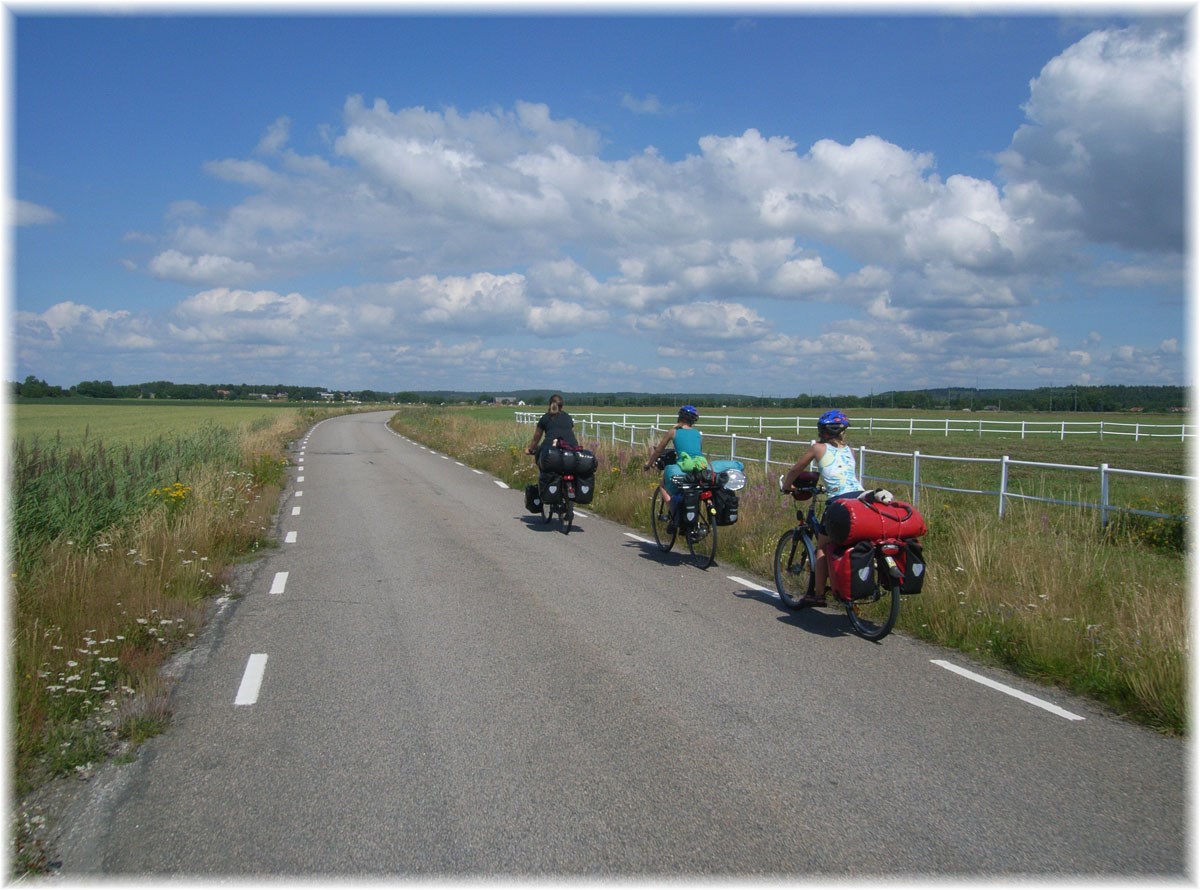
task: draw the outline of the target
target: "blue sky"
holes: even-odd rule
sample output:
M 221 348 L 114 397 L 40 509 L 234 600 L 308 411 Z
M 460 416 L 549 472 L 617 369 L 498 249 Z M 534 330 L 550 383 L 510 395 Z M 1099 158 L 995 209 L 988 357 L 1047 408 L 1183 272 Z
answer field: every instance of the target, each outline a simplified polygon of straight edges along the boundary
M 10 376 L 70 386 L 83 380 L 276 383 L 387 391 L 433 389 L 865 394 L 895 388 L 1188 383 L 1184 257 L 1188 21 L 1181 5 L 1144 17 L 978 10 L 962 14 L 772 6 L 741 17 L 727 8 L 680 8 L 642 17 L 596 7 L 581 15 L 482 8 L 423 15 L 403 7 L 369 7 L 359 16 L 301 7 L 235 15 L 134 6 L 117 15 L 33 5 L 9 7 L 12 220 Z

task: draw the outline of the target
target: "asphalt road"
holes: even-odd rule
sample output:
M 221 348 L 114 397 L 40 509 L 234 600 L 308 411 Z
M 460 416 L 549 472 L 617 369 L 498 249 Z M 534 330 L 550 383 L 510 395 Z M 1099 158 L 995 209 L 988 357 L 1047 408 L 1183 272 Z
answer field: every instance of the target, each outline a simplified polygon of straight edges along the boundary
M 390 432 L 378 412 L 325 420 L 294 446 L 295 471 L 278 516 L 279 546 L 246 570 L 243 591 L 211 626 L 182 667 L 171 728 L 145 745 L 135 763 L 107 768 L 72 817 L 63 852 L 63 876 L 303 877 L 723 877 L 1010 876 L 1111 878 L 1186 875 L 1186 744 L 1128 724 L 1089 704 L 896 634 L 875 645 L 847 633 L 844 617 L 831 611 L 791 614 L 770 593 L 771 581 L 717 565 L 704 572 L 682 564 L 620 526 L 585 512 L 567 537 L 524 512 L 522 492 Z M 996 689 L 948 668 L 961 667 L 1004 685 Z

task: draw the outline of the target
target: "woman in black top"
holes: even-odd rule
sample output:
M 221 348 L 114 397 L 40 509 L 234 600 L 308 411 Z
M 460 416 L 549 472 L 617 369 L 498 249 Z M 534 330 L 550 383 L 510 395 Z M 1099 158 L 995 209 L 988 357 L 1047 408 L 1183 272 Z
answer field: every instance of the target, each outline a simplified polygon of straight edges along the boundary
M 556 393 L 550 397 L 548 410 L 538 421 L 531 441 L 526 450 L 526 454 L 536 454 L 536 461 L 540 467 L 543 452 L 557 440 L 574 447 L 578 447 L 573 430 L 574 422 L 570 415 L 563 409 L 563 397 Z M 538 444 L 544 435 L 545 440 L 539 449 Z

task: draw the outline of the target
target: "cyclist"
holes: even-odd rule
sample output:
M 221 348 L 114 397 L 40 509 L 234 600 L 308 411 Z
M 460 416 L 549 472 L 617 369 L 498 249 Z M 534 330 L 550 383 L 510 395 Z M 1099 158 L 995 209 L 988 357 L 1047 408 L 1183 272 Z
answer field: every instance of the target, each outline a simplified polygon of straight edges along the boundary
M 693 427 L 700 417 L 697 410 L 693 405 L 684 405 L 679 410 L 676 423 L 673 429 L 667 432 L 651 452 L 643 468 L 647 471 L 672 443 L 677 455 L 677 461 L 687 455 L 693 457 L 702 457 L 702 433 Z M 668 464 L 664 469 L 660 487 L 664 502 L 670 504 L 668 527 L 668 533 L 673 533 L 677 524 L 676 519 L 679 503 L 674 497 L 676 493 L 673 478 L 684 472 L 677 463 Z
M 784 491 L 790 491 L 797 476 L 815 462 L 827 495 L 827 504 L 844 497 L 859 497 L 864 494 L 863 486 L 857 475 L 854 452 L 844 441 L 845 431 L 850 427 L 850 420 L 842 411 L 834 409 L 823 413 L 817 420 L 818 441 L 812 444 L 793 466 L 782 480 L 781 487 Z M 828 568 L 823 549 L 829 540 L 822 527 L 816 541 L 815 588 L 813 595 L 801 598 L 801 605 L 812 606 L 824 605 L 826 601 L 828 578 Z
M 562 395 L 555 392 L 550 398 L 547 412 L 538 420 L 531 441 L 525 450 L 527 454 L 535 455 L 535 462 L 539 467 L 545 451 L 558 440 L 573 447 L 579 447 L 573 431 L 574 420 L 563 408 L 564 402 Z M 544 434 L 545 440 L 539 448 L 539 442 Z

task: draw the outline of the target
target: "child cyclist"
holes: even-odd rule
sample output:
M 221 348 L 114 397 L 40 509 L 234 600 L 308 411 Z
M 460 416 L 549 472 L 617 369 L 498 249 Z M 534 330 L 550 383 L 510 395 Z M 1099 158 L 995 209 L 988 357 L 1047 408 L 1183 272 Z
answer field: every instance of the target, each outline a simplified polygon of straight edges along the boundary
M 691 405 L 684 405 L 679 410 L 675 426 L 665 434 L 653 449 L 644 465 L 643 469 L 647 471 L 671 444 L 679 457 L 688 454 L 693 457 L 702 457 L 702 433 L 694 427 L 699 418 L 697 409 Z M 668 527 L 668 533 L 673 532 L 676 524 L 676 505 L 672 499 L 675 493 L 672 478 L 684 472 L 676 462 L 665 466 L 660 486 L 664 503 L 670 504 Z
M 860 497 L 865 494 L 857 473 L 853 450 L 844 441 L 845 431 L 851 425 L 848 417 L 839 410 L 830 410 L 821 415 L 817 421 L 818 441 L 812 444 L 781 480 L 780 487 L 785 492 L 791 491 L 799 474 L 815 462 L 827 495 L 827 504 L 844 497 Z M 802 606 L 822 606 L 827 601 L 828 567 L 823 549 L 829 540 L 822 527 L 816 541 L 815 589 L 812 595 L 807 595 L 800 600 Z

